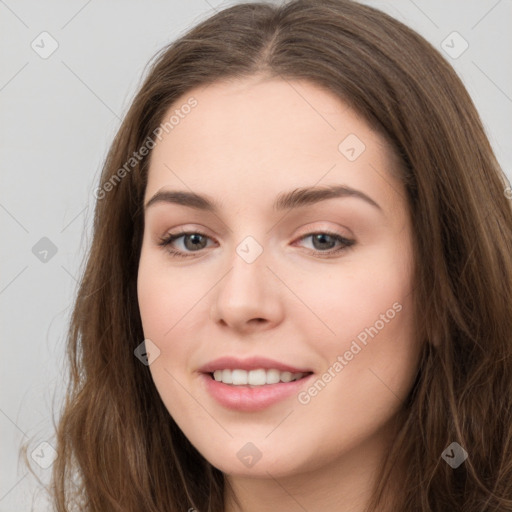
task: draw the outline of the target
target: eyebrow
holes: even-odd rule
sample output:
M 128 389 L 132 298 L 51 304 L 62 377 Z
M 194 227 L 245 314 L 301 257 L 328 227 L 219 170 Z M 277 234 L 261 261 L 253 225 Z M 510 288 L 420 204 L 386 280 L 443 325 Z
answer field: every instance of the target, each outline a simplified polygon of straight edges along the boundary
M 364 201 L 382 212 L 382 207 L 370 197 L 361 191 L 344 185 L 334 185 L 332 186 L 299 188 L 278 195 L 273 205 L 274 211 L 280 211 L 288 209 L 294 209 L 313 204 L 326 200 L 334 198 L 355 197 Z M 186 191 L 180 191 L 162 190 L 154 194 L 145 205 L 145 209 L 159 202 L 170 203 L 176 204 L 208 212 L 217 213 L 220 209 L 220 204 L 215 201 L 210 197 Z

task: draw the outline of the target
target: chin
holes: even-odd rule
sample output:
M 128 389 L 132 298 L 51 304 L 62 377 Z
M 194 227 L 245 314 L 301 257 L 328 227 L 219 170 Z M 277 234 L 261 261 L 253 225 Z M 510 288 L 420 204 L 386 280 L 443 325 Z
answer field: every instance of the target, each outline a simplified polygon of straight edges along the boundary
M 300 461 L 297 457 L 294 448 L 286 447 L 286 453 L 281 452 L 274 447 L 269 445 L 259 450 L 256 443 L 235 441 L 233 448 L 223 446 L 221 455 L 217 452 L 203 454 L 210 464 L 227 475 L 234 476 L 242 476 L 254 478 L 264 478 L 290 476 L 294 474 L 299 474 L 305 471 L 311 465 L 305 461 Z M 228 451 L 232 451 L 232 456 L 228 456 Z

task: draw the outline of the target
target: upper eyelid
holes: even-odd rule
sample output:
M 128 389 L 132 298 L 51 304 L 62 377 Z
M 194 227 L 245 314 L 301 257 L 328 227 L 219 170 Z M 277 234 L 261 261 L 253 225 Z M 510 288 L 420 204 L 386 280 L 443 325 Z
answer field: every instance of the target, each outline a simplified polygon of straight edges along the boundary
M 304 228 L 305 230 L 299 237 L 317 233 L 330 233 L 347 238 L 355 237 L 347 226 L 340 226 L 337 228 L 325 227 L 321 226 L 319 227 L 314 227 Z M 177 236 L 191 234 L 200 234 L 208 237 L 212 239 L 216 237 L 207 233 L 208 229 L 201 227 L 180 227 L 167 230 L 163 237 Z M 303 232 L 303 227 L 322 222 L 323 221 L 312 221 L 304 224 L 297 229 Z M 345 235 L 336 231 L 342 228 L 349 232 Z M 170 232 L 174 229 L 178 230 L 174 232 Z

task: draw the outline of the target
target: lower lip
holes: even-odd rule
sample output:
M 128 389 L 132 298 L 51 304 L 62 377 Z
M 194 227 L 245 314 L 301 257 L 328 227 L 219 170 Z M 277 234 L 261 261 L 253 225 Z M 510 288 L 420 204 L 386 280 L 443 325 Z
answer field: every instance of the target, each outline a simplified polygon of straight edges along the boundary
M 299 392 L 304 385 L 313 375 L 313 374 L 298 380 L 286 383 L 271 384 L 253 387 L 228 385 L 213 379 L 210 374 L 202 374 L 201 378 L 208 392 L 218 403 L 227 408 L 234 410 L 247 412 L 254 411 L 259 411 L 264 409 Z

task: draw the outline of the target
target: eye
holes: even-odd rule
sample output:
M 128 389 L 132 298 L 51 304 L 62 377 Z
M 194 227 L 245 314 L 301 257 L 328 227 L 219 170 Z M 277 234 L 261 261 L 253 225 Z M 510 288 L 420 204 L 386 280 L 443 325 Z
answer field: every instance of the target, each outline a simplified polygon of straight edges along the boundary
M 170 234 L 160 239 L 159 245 L 166 248 L 173 256 L 182 257 L 189 257 L 194 255 L 192 254 L 187 254 L 186 251 L 178 250 L 174 249 L 172 245 L 176 240 L 183 238 L 183 244 L 186 250 L 190 250 L 193 252 L 197 252 L 205 247 L 205 241 L 210 238 L 203 233 L 195 231 L 185 231 L 180 233 Z
M 206 247 L 207 241 L 211 238 L 203 233 L 195 231 L 186 231 L 177 233 L 170 234 L 160 239 L 158 246 L 165 247 L 168 252 L 173 256 L 180 257 L 193 257 L 195 252 L 199 252 Z M 319 257 L 328 257 L 345 251 L 355 244 L 355 241 L 344 237 L 337 233 L 322 231 L 307 234 L 298 239 L 301 241 L 311 237 L 314 249 L 310 250 Z M 173 245 L 178 239 L 183 239 L 181 243 L 185 250 L 177 250 Z M 340 245 L 336 248 L 332 248 L 336 243 Z
M 345 251 L 355 244 L 355 241 L 344 237 L 337 233 L 325 231 L 310 233 L 301 237 L 299 240 L 303 240 L 311 238 L 314 253 L 320 257 L 328 257 Z M 336 242 L 340 244 L 337 248 L 332 248 L 333 243 L 335 246 Z M 328 250 L 321 250 L 326 249 Z

